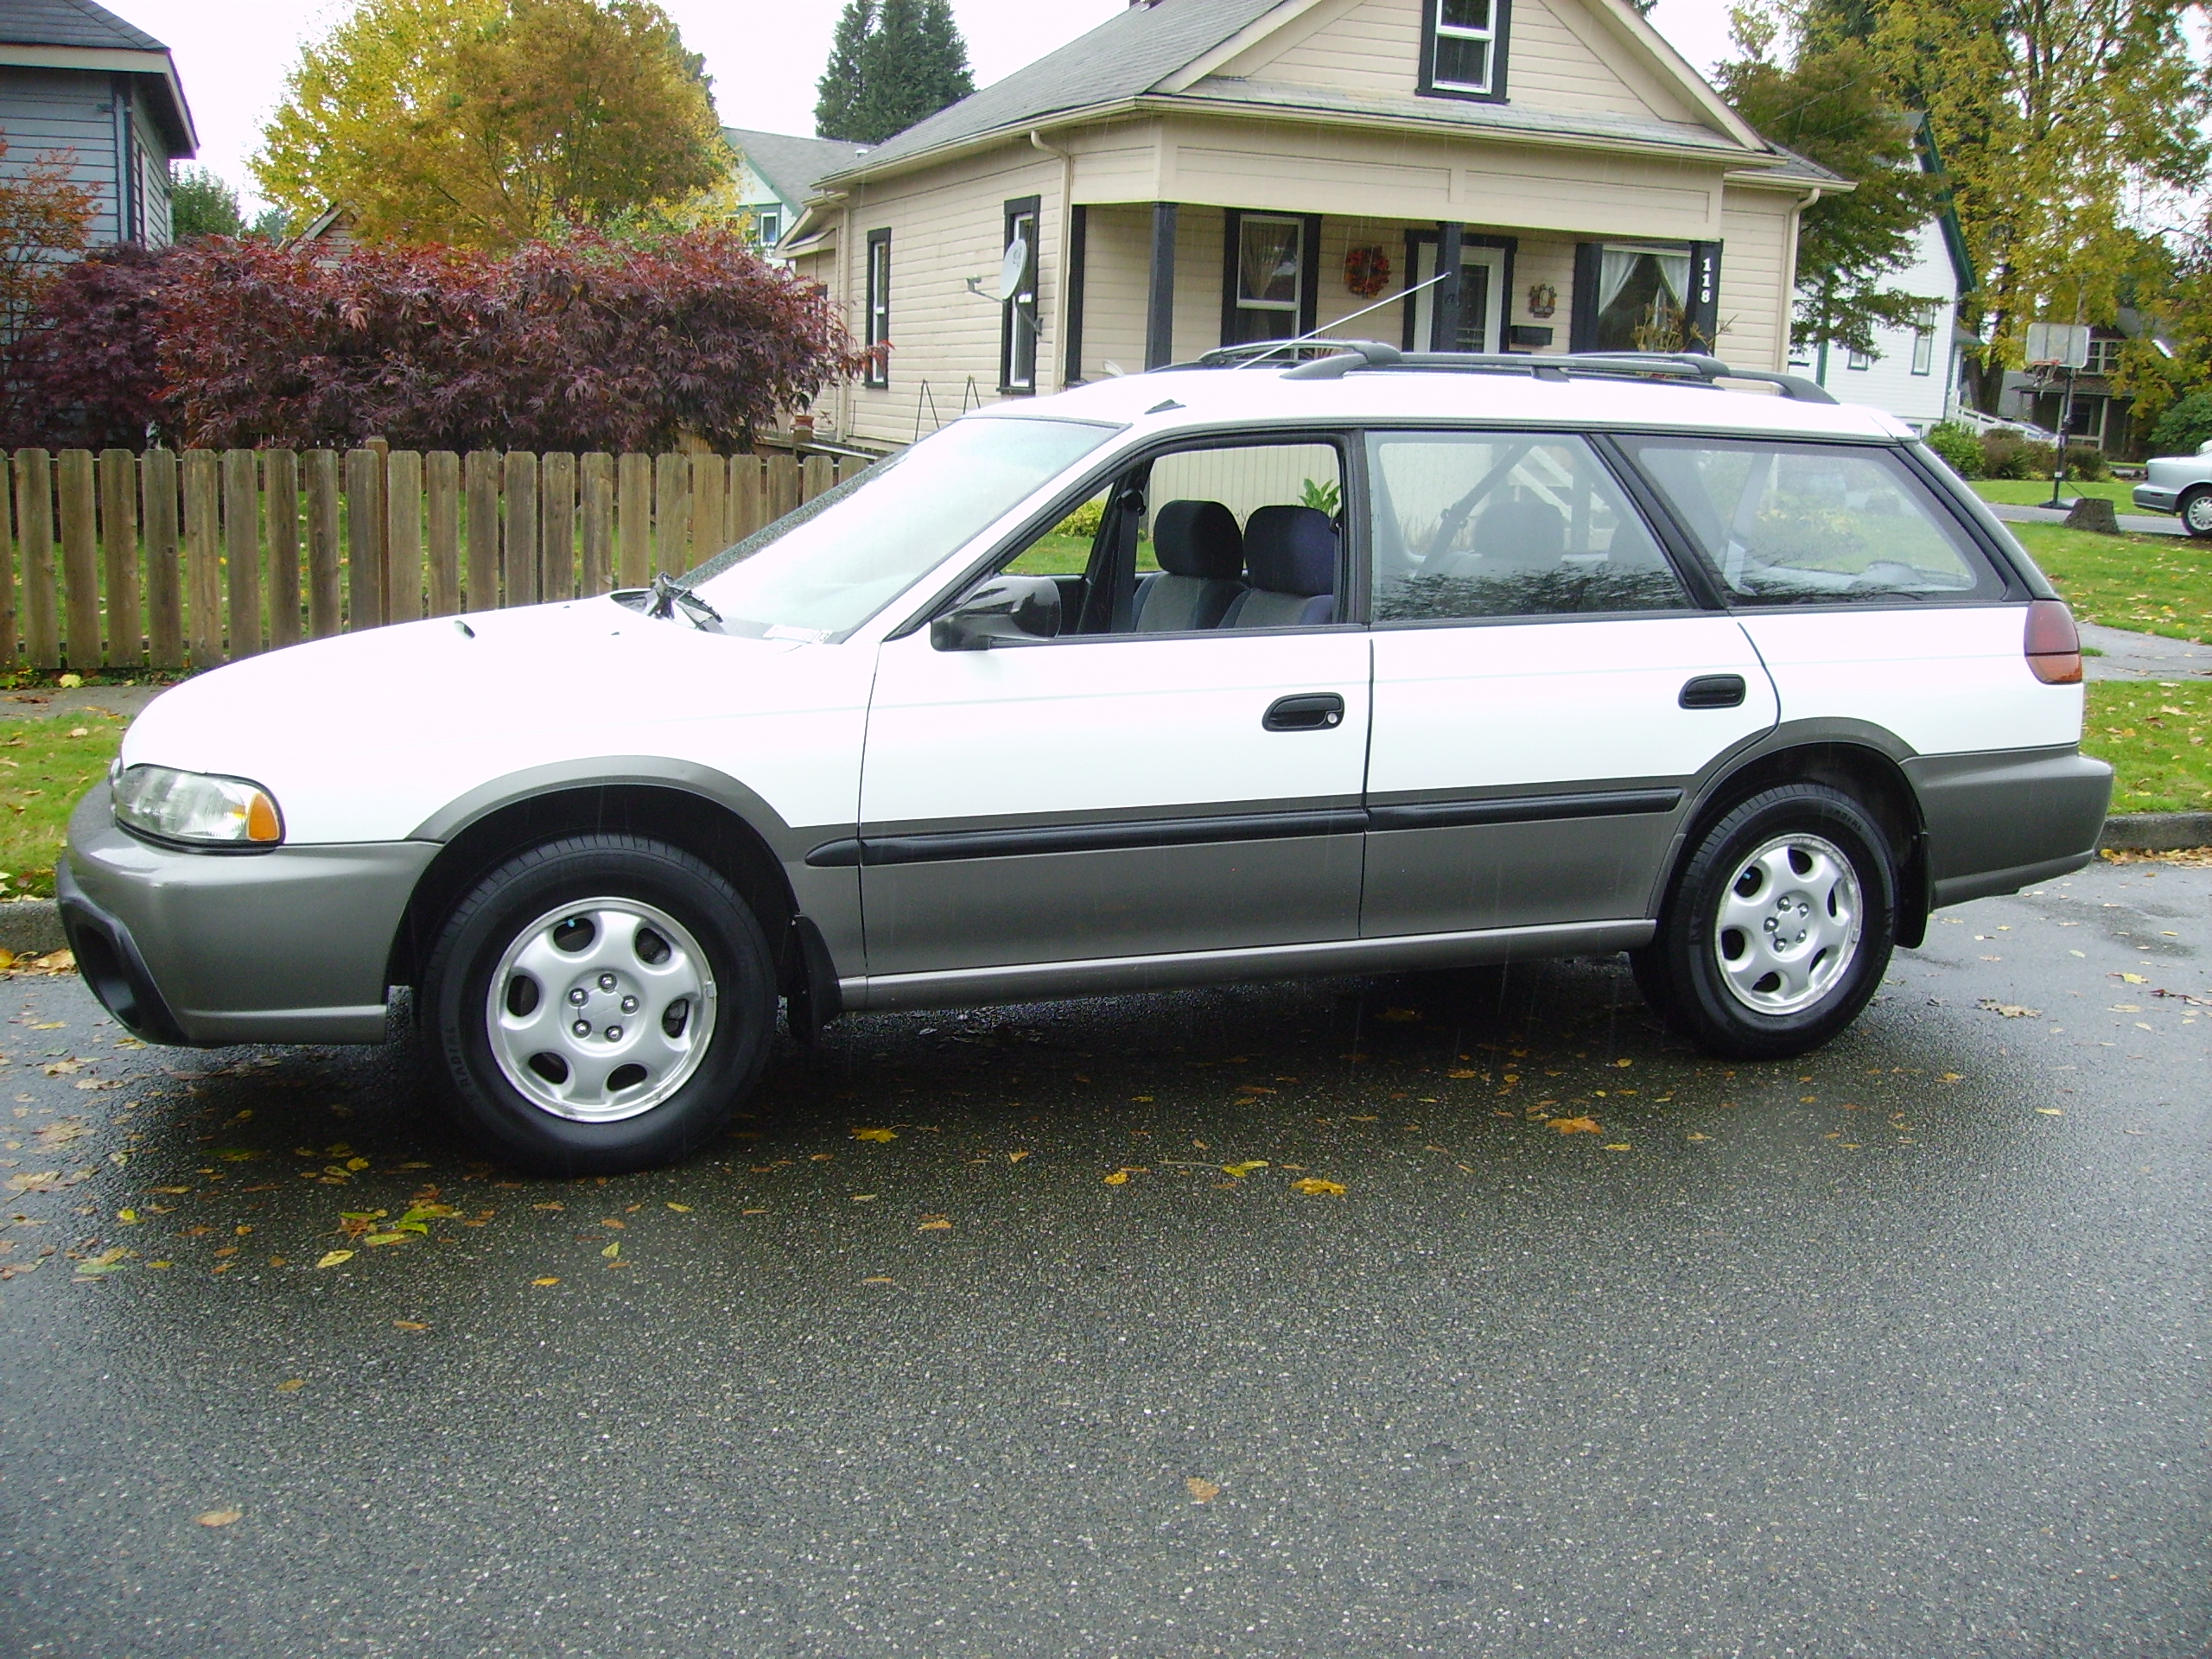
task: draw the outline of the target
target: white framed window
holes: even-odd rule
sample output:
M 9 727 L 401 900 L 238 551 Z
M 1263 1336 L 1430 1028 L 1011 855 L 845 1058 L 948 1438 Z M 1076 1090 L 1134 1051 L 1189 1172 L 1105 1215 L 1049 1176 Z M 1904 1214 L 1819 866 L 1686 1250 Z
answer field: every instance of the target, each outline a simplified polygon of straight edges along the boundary
M 780 238 L 782 227 L 782 216 L 779 207 L 770 207 L 755 209 L 756 232 L 760 244 L 764 249 L 772 247 Z
M 1235 325 L 1232 343 L 1296 337 L 1304 300 L 1305 224 L 1299 217 L 1248 214 L 1239 216 L 1234 295 Z
M 1425 0 L 1423 54 L 1419 90 L 1430 95 L 1500 99 L 1503 98 L 1503 61 L 1508 0 Z
M 2093 338 L 2089 343 L 2088 359 L 2083 372 L 2099 375 L 2111 375 L 2118 371 L 2124 341 L 2119 339 L 2105 338 Z
M 1915 376 L 1929 376 L 1932 372 L 1934 353 L 1936 318 L 1930 314 L 1921 318 L 1914 338 L 1910 372 Z
M 1031 197 L 1006 202 L 1003 208 L 1004 249 L 1010 252 L 1018 247 L 1022 251 L 1021 276 L 1015 291 L 1002 307 L 1000 390 L 1004 392 L 1035 392 L 1039 325 L 1038 295 L 1039 198 Z
M 1866 371 L 1871 369 L 1874 359 L 1872 355 L 1854 349 L 1848 349 L 1847 353 L 1847 368 L 1853 371 Z
M 890 335 L 891 231 L 887 228 L 869 232 L 867 241 L 866 283 L 866 342 L 870 350 L 869 363 L 864 373 L 863 385 L 881 389 L 888 385 L 887 360 Z

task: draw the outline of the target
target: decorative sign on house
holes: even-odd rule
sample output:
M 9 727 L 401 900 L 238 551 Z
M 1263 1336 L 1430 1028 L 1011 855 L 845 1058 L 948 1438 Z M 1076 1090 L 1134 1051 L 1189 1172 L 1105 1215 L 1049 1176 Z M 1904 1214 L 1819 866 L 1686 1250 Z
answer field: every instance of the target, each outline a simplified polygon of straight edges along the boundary
M 846 435 L 905 442 L 979 396 L 1020 396 L 1237 344 L 1332 328 L 1425 350 L 1710 349 L 1758 369 L 1781 368 L 1786 352 L 1797 214 L 1815 195 L 1849 185 L 1752 131 L 1624 0 L 1141 0 L 1077 41 L 890 139 L 820 181 L 780 251 L 842 303 L 857 336 L 892 348 L 865 381 L 827 393 L 818 411 Z M 1034 283 L 996 307 L 978 302 L 964 279 L 990 273 L 1023 227 L 1033 227 Z

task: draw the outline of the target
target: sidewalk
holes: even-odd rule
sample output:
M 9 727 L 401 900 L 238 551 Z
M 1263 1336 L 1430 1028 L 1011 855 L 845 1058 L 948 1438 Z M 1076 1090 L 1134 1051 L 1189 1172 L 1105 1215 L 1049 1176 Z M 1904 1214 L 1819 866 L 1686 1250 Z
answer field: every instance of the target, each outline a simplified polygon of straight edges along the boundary
M 2090 681 L 2173 681 L 2212 678 L 2212 646 L 2084 622 L 2077 625 L 2083 645 L 2103 654 L 2084 657 L 2084 675 Z

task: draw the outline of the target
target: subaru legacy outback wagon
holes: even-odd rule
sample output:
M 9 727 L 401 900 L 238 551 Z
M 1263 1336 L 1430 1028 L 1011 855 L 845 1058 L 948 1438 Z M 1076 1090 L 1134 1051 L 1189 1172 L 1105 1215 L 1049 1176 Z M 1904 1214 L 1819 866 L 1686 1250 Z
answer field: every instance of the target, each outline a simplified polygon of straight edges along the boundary
M 95 994 L 133 1031 L 163 1043 L 378 1042 L 400 985 L 462 1122 L 515 1163 L 565 1172 L 630 1168 L 681 1155 L 717 1132 L 762 1070 L 779 1006 L 803 1041 L 841 1012 L 1000 1002 L 1274 976 L 1395 970 L 1624 951 L 1657 1014 L 1717 1055 L 1780 1058 L 1822 1043 L 1855 1017 L 1932 910 L 2074 870 L 2092 855 L 2111 773 L 2080 753 L 2082 659 L 2070 613 L 2005 531 L 1903 425 L 1783 376 L 1735 375 L 1708 358 L 1416 358 L 1363 343 L 1294 365 L 1228 356 L 970 413 L 689 574 L 649 590 L 392 626 L 245 660 L 168 691 L 130 728 L 110 781 L 81 803 L 58 888 L 71 941 Z

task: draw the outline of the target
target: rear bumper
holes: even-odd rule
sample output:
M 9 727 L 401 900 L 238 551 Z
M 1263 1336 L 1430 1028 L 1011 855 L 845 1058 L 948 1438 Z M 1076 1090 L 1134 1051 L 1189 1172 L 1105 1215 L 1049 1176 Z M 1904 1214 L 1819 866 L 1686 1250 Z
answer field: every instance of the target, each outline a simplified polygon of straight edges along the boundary
M 1933 906 L 1939 907 L 2005 893 L 2079 868 L 2094 858 L 2113 782 L 2112 767 L 2069 747 L 1915 757 L 1904 765 L 1920 801 L 1926 827 Z
M 57 872 L 56 893 L 63 925 L 92 990 L 120 1021 L 150 1041 L 203 1046 L 249 1042 L 378 1042 L 385 1037 L 386 969 L 397 926 L 417 879 L 439 848 L 418 842 L 282 848 L 254 854 L 191 853 L 154 846 L 116 828 L 104 784 L 86 796 L 70 822 L 69 855 Z
M 2136 486 L 2131 493 L 2132 502 L 2136 507 L 2147 511 L 2171 513 L 2177 509 L 2178 492 L 2144 484 Z

